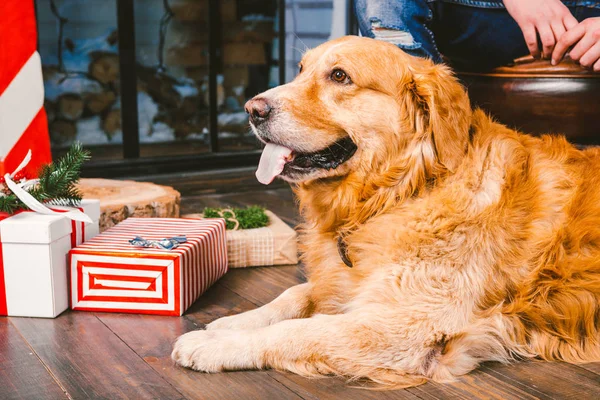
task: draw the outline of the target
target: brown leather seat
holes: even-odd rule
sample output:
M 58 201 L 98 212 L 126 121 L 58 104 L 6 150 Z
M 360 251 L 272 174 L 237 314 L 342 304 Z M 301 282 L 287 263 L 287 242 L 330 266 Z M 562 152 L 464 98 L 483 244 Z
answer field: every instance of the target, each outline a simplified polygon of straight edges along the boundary
M 573 142 L 581 144 L 600 144 L 600 74 L 584 69 L 568 58 L 556 66 L 552 66 L 548 60 L 536 60 L 529 56 L 515 60 L 514 65 L 501 67 L 485 73 L 459 72 L 457 74 L 467 88 L 472 102 L 490 113 L 503 123 L 528 133 L 563 133 Z

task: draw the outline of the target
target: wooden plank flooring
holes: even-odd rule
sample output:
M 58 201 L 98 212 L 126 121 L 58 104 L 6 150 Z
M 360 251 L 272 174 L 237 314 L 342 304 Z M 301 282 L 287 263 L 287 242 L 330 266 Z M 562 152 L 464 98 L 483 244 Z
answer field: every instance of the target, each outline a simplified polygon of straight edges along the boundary
M 0 399 L 245 399 L 538 399 L 600 399 L 600 363 L 582 365 L 536 362 L 519 363 L 507 366 L 489 363 L 452 384 L 430 383 L 405 390 L 383 392 L 363 390 L 349 386 L 342 380 L 333 378 L 307 379 L 291 374 L 274 371 L 245 371 L 216 374 L 201 374 L 174 366 L 170 358 L 172 342 L 181 334 L 199 328 L 219 317 L 252 309 L 270 301 L 288 287 L 304 281 L 300 265 L 232 270 L 216 284 L 182 317 L 167 317 L 121 314 L 74 312 L 67 311 L 56 319 L 0 318 Z M 188 183 L 179 188 L 183 192 L 182 213 L 200 212 L 204 206 L 259 204 L 267 206 L 292 226 L 299 220 L 291 190 L 281 185 L 269 190 L 259 190 L 246 178 L 235 178 L 235 172 L 225 183 L 246 182 L 250 191 L 222 194 L 220 190 L 205 191 Z

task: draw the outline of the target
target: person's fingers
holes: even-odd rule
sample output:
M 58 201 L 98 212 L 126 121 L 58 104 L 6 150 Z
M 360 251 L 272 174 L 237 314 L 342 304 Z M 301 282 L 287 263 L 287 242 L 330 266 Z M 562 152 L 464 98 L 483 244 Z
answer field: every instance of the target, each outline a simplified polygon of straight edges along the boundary
M 593 71 L 598 72 L 600 72 L 600 59 L 598 60 L 597 60 L 593 67 Z
M 579 61 L 584 54 L 596 43 L 596 41 L 591 34 L 587 33 L 578 42 L 573 48 L 570 52 L 570 56 L 574 61 Z
M 537 34 L 535 28 L 533 24 L 529 24 L 522 27 L 522 29 L 525 41 L 531 55 L 535 58 L 539 58 L 540 54 L 538 45 Z
M 568 30 L 561 37 L 555 47 L 552 56 L 552 64 L 555 65 L 561 61 L 568 49 L 580 40 L 585 34 L 585 29 L 580 23 L 574 27 Z
M 582 55 L 579 61 L 580 65 L 587 68 L 592 68 L 600 59 L 600 42 L 597 42 L 586 52 Z
M 551 24 L 551 28 L 553 32 L 555 40 L 555 43 L 557 43 L 565 32 L 566 32 L 565 26 L 563 25 L 562 21 L 553 21 Z
M 563 18 L 563 23 L 566 29 L 570 30 L 577 26 L 579 23 L 575 17 L 569 12 L 568 11 Z
M 536 27 L 539 34 L 542 44 L 543 58 L 550 58 L 555 45 L 555 40 L 554 35 L 551 28 L 549 24 L 541 24 Z

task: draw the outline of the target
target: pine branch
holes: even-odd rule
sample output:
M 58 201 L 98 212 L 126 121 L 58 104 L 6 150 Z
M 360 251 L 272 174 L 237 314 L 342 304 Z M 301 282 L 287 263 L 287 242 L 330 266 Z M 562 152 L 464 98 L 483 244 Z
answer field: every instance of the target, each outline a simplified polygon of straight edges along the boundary
M 90 153 L 86 150 L 84 150 L 79 142 L 75 142 L 66 154 L 54 164 L 50 164 L 44 167 L 41 171 L 39 179 L 39 187 L 45 196 L 47 200 L 51 200 L 53 203 L 57 201 L 63 205 L 76 206 L 81 200 L 81 195 L 75 185 L 79 181 L 81 168 L 84 162 L 90 159 Z
M 6 212 L 4 213 L 12 214 L 22 207 L 19 200 L 13 195 L 10 195 L 6 196 L 1 196 L 0 199 L 0 212 Z
M 77 206 L 81 200 L 82 196 L 75 185 L 80 180 L 80 171 L 83 163 L 90 159 L 90 153 L 82 148 L 82 146 L 79 142 L 75 142 L 66 154 L 55 163 L 42 166 L 39 172 L 38 184 L 28 189 L 28 192 L 39 202 L 65 206 Z M 13 193 L 6 193 L 4 196 L 0 195 L 0 212 L 6 212 L 11 214 L 21 209 L 27 208 Z

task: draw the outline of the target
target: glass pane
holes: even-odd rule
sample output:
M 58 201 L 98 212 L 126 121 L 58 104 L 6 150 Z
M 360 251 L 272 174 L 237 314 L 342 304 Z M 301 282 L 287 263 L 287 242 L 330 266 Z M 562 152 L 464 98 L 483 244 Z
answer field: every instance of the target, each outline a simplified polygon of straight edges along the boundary
M 91 150 L 94 160 L 122 158 L 122 148 L 121 121 L 119 99 L 119 63 L 117 39 L 117 23 L 116 0 L 36 0 L 38 22 L 39 50 L 42 58 L 45 93 L 45 105 L 48 116 L 53 153 L 55 157 L 63 153 L 75 139 L 80 141 Z
M 302 57 L 304 51 L 309 48 L 314 48 L 327 41 L 331 35 L 333 8 L 334 2 L 338 8 L 338 2 L 317 1 L 303 2 L 295 1 L 290 3 L 286 10 L 286 77 L 287 81 L 293 80 L 298 72 L 298 64 Z M 347 7 L 344 3 L 341 7 Z
M 222 59 L 217 82 L 219 114 L 218 118 L 220 147 L 221 151 L 246 151 L 256 149 L 261 147 L 249 128 L 247 115 L 243 108 L 246 101 L 255 95 L 279 84 L 278 71 L 277 22 L 277 0 L 221 0 L 221 36 L 220 40 Z
M 140 153 L 142 157 L 204 153 L 210 151 L 208 93 L 208 0 L 135 0 L 135 24 L 138 85 L 138 101 L 140 144 Z

